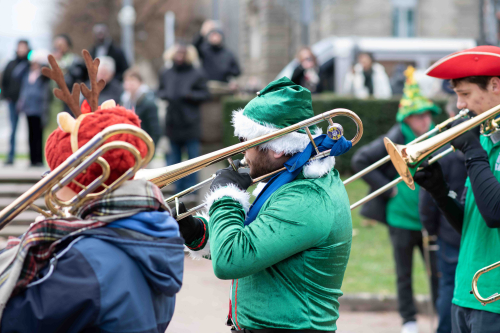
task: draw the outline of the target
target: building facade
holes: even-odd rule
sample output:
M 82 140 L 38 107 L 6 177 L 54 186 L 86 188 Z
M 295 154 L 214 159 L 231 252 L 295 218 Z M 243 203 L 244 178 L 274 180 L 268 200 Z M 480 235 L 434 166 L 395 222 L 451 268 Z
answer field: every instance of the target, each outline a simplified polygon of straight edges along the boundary
M 465 38 L 480 39 L 482 5 L 486 0 L 352 0 L 240 0 L 238 5 L 239 9 L 238 32 L 238 48 L 237 53 L 243 69 L 242 81 L 258 78 L 261 82 L 266 83 L 274 79 L 279 72 L 294 58 L 297 51 L 302 45 L 310 45 L 331 36 L 346 37 L 356 36 L 361 37 L 406 37 L 441 38 Z M 236 28 L 234 22 L 224 29 L 230 34 Z M 230 8 L 233 13 L 235 8 Z

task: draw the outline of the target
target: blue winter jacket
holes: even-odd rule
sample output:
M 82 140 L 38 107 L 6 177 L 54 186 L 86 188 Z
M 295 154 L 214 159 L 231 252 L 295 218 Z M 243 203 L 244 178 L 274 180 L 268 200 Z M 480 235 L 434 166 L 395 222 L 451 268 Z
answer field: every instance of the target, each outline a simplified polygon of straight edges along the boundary
M 80 237 L 68 239 L 63 247 L 57 251 L 57 256 L 28 287 L 25 291 L 14 297 L 8 303 L 3 314 L 0 332 L 46 332 L 111 332 L 164 333 L 174 313 L 175 295 L 181 288 L 183 272 L 183 240 L 179 235 L 177 222 L 165 212 L 143 212 L 126 219 L 118 220 L 105 227 L 86 231 Z

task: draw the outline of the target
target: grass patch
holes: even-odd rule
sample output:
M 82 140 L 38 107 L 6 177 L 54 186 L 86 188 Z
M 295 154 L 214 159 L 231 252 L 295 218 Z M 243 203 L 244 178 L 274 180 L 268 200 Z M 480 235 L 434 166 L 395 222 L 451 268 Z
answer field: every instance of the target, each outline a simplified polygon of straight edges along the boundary
M 388 230 L 385 225 L 378 223 L 374 226 L 362 226 L 362 218 L 359 214 L 360 208 L 356 208 L 352 213 L 352 217 L 354 234 L 350 257 L 342 287 L 343 293 L 351 293 L 366 292 L 382 294 L 396 294 L 396 281 L 395 268 Z M 413 289 L 415 294 L 428 294 L 429 286 L 427 276 L 425 272 L 423 260 L 420 254 L 415 249 L 414 258 Z M 363 198 L 368 193 L 368 186 L 362 180 L 358 180 L 347 185 L 346 187 L 351 204 Z

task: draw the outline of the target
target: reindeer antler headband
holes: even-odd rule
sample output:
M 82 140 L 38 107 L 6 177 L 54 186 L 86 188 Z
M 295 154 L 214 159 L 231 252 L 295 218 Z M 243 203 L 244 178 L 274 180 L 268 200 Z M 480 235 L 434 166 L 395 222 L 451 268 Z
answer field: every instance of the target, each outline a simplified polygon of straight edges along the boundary
M 97 82 L 97 73 L 100 62 L 99 58 L 93 59 L 88 51 L 84 49 L 82 53 L 88 71 L 91 90 L 83 83 L 79 84 L 75 82 L 71 94 L 64 79 L 64 75 L 53 55 L 48 55 L 48 60 L 51 68 L 44 67 L 42 70 L 42 74 L 56 82 L 59 88 L 54 88 L 53 92 L 56 97 L 68 105 L 76 119 L 82 115 L 79 101 L 80 95 L 80 91 L 87 100 L 93 113 L 98 109 L 98 101 L 99 95 L 107 83 L 102 79 Z

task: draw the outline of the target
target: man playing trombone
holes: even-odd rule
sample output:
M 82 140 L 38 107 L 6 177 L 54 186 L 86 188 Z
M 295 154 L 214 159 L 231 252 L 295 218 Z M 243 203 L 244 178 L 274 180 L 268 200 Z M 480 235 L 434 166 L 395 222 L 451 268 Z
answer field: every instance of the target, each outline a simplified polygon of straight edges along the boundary
M 245 151 L 245 159 L 250 169 L 250 174 L 239 173 L 231 167 L 218 171 L 207 198 L 209 218 L 192 217 L 180 222 L 181 232 L 194 257 L 211 256 L 215 275 L 219 278 L 232 280 L 228 324 L 236 332 L 331 332 L 335 332 L 339 305 L 338 298 L 342 295 L 341 286 L 350 251 L 352 236 L 352 225 L 348 197 L 338 173 L 334 168 L 335 157 L 351 148 L 351 143 L 342 137 L 336 141 L 329 139 L 316 128 L 310 128 L 315 138 L 315 144 L 320 152 L 331 148 L 330 156 L 307 163 L 316 152 L 304 128 Z M 236 135 L 243 141 L 265 135 L 307 119 L 313 116 L 310 91 L 285 78 L 272 82 L 241 110 L 233 112 L 233 123 Z M 252 184 L 252 180 L 284 167 L 288 169 L 272 177 L 261 190 L 251 208 L 246 190 Z
M 476 129 L 472 129 L 451 141 L 451 145 L 463 152 L 468 176 L 465 184 L 464 201 L 457 198 L 457 194 L 451 191 L 443 176 L 440 166 L 436 163 L 415 174 L 414 181 L 429 192 L 447 219 L 462 236 L 455 282 L 455 287 L 451 313 L 452 319 L 452 329 L 454 333 L 498 332 L 500 320 L 500 303 L 493 303 L 483 306 L 470 294 L 472 279 L 476 271 L 499 260 L 500 248 L 500 131 L 483 127 L 483 135 Z M 455 53 L 440 60 L 427 71 L 428 76 L 451 80 L 451 84 L 457 94 L 457 108 L 461 109 L 466 108 L 479 115 L 500 104 L 500 48 L 495 46 L 480 46 L 475 48 Z M 479 288 L 487 294 L 497 293 L 500 286 L 500 270 L 494 270 L 482 279 Z

